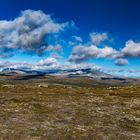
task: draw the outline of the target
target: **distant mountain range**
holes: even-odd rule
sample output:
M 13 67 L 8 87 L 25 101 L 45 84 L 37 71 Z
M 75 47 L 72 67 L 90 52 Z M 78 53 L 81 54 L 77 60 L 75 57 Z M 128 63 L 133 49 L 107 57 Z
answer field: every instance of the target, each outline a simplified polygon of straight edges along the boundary
M 99 70 L 94 70 L 89 68 L 81 69 L 68 69 L 62 70 L 58 69 L 54 70 L 38 71 L 34 70 L 26 70 L 10 68 L 4 68 L 0 73 L 0 80 L 32 80 L 40 82 L 40 80 L 41 80 L 52 83 L 65 84 L 83 86 L 87 85 L 88 86 L 110 86 L 118 85 L 116 86 L 122 85 L 120 86 L 129 85 L 135 85 L 140 84 L 140 79 L 138 78 L 130 78 L 124 77 L 114 76 L 104 73 Z
M 24 74 L 22 75 L 26 74 L 30 74 L 37 75 L 46 74 L 44 72 L 32 70 L 26 70 L 11 68 L 6 68 L 2 70 L 1 73 L 6 74 L 12 75 L 13 73 L 13 75 L 16 74 Z
M 27 74 L 34 75 L 59 75 L 69 77 L 87 76 L 90 77 L 111 77 L 111 75 L 104 73 L 98 70 L 94 70 L 90 68 L 74 70 L 75 69 L 63 70 L 50 70 L 42 71 L 30 70 L 26 70 L 11 68 L 6 68 L 2 70 L 1 73 L 6 74 L 12 75 L 17 74 L 26 75 L 24 74 L 29 75 Z

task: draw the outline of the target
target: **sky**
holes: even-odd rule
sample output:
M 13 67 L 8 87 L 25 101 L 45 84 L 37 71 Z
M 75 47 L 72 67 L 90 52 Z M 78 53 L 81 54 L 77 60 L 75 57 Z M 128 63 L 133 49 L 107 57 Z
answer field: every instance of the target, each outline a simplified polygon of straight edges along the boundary
M 26 1 L 14 0 L 1 0 L 0 3 L 0 69 L 7 67 L 36 69 L 42 70 L 64 68 L 74 68 L 91 67 L 94 69 L 99 69 L 105 72 L 117 75 L 130 76 L 140 76 L 140 25 L 140 14 L 139 10 L 140 4 L 140 0 L 66 0 L 30 0 Z

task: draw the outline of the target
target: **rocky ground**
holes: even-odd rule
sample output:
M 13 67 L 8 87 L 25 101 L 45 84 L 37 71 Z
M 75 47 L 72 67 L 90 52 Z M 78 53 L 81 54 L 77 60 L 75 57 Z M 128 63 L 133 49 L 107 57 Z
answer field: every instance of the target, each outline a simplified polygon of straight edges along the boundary
M 20 83 L 15 83 L 17 84 L 1 83 L 0 87 L 0 140 L 139 140 L 140 138 L 140 86 L 110 87 L 76 87 L 59 85 L 47 86 L 47 84 L 40 84 Z

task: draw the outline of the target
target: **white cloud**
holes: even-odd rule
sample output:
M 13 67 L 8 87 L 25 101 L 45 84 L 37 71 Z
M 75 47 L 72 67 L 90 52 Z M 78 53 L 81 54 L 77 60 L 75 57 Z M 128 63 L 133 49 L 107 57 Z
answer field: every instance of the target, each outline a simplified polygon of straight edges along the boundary
M 121 50 L 120 55 L 120 57 L 140 57 L 140 42 L 137 43 L 132 40 L 128 40 L 125 45 L 125 47 Z
M 111 58 L 115 57 L 115 56 L 117 53 L 117 51 L 110 47 L 106 46 L 103 48 L 98 48 L 97 46 L 93 45 L 88 46 L 81 45 L 74 47 L 74 48 L 70 57 L 69 60 L 75 62 L 80 62 L 85 61 L 92 58 Z
M 56 63 L 58 61 L 54 58 L 50 57 L 44 60 L 40 60 L 38 64 L 39 65 L 51 65 Z
M 95 45 L 99 45 L 104 41 L 107 39 L 108 39 L 108 37 L 107 33 L 100 33 L 92 32 L 94 33 L 90 33 L 90 38 L 91 42 Z
M 61 63 L 56 60 L 56 59 L 50 57 L 44 60 L 41 60 L 37 63 L 36 64 L 32 64 L 25 62 L 6 62 L 0 61 L 0 69 L 8 68 L 12 68 L 26 70 L 31 70 L 46 71 L 53 71 L 58 70 L 62 71 L 69 70 L 76 70 L 85 69 L 89 68 L 93 70 L 100 70 L 101 67 L 98 66 L 94 64 L 90 64 L 86 63 L 78 64 L 67 62 Z
M 70 25 L 68 22 L 64 23 L 58 23 L 54 20 L 52 18 L 50 15 L 47 15 L 41 11 L 27 10 L 21 12 L 21 15 L 13 20 L 8 21 L 6 20 L 0 20 L 0 51 L 3 53 L 0 53 L 0 56 L 3 57 L 3 56 L 6 57 L 8 53 L 12 52 L 12 50 L 18 50 L 24 52 L 31 53 L 35 53 L 39 55 L 43 55 L 42 54 L 46 49 L 48 45 L 46 41 L 45 40 L 46 35 L 54 34 L 59 33 L 65 30 Z
M 127 59 L 119 58 L 120 59 L 116 59 L 115 64 L 119 66 L 122 66 L 130 64 L 129 63 Z
M 118 51 L 111 47 L 106 46 L 102 48 L 101 47 L 97 47 L 97 45 L 93 45 L 96 44 L 98 44 L 107 39 L 107 34 L 105 33 L 100 34 L 95 33 L 91 33 L 93 34 L 89 34 L 93 37 L 94 43 L 95 44 L 91 44 L 90 42 L 88 45 L 86 44 L 75 45 L 69 58 L 70 63 L 71 62 L 75 62 L 78 63 L 86 61 L 90 59 L 105 58 L 114 59 L 116 65 L 123 66 L 128 65 L 129 63 L 127 59 L 128 58 L 135 58 L 135 57 L 139 58 L 140 56 L 140 42 L 135 42 L 132 40 L 128 40 L 125 45 L 126 46 L 119 51 Z M 96 38 L 97 39 L 97 43 L 96 40 Z M 97 38 L 96 37 L 97 35 Z
M 12 68 L 19 69 L 29 70 L 33 68 L 33 64 L 30 64 L 26 62 L 8 62 L 0 61 L 0 69 L 8 68 Z

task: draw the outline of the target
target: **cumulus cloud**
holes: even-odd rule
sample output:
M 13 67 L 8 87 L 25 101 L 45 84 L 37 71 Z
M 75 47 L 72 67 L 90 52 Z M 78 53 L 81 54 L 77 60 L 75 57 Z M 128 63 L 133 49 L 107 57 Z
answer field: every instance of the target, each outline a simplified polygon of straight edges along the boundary
M 58 61 L 54 58 L 50 57 L 44 60 L 40 60 L 38 64 L 39 65 L 51 65 L 56 63 Z
M 25 63 L 20 64 L 15 62 L 14 63 L 7 63 L 4 65 L 12 67 L 12 64 L 16 67 L 37 68 L 41 67 L 42 68 L 49 66 L 56 67 L 61 67 L 61 65 L 55 60 L 61 58 L 61 53 L 63 53 L 63 48 L 62 44 L 58 41 L 54 42 L 55 45 L 48 44 L 48 43 L 46 38 L 50 36 L 54 36 L 60 39 L 58 34 L 64 31 L 71 26 L 75 26 L 73 21 L 72 23 L 68 23 L 70 22 L 60 23 L 53 19 L 50 15 L 46 14 L 39 10 L 38 11 L 30 10 L 26 10 L 21 12 L 20 16 L 12 20 L 0 20 L 0 57 L 5 58 L 13 56 L 17 51 L 24 52 L 31 54 L 36 54 L 40 56 L 48 50 L 51 58 L 47 58 L 46 60 L 41 60 L 36 66 Z M 123 48 L 119 52 L 111 47 L 106 46 L 102 48 L 96 47 L 108 39 L 108 33 L 101 33 L 93 32 L 89 35 L 91 40 L 85 45 L 81 37 L 76 35 L 72 36 L 72 41 L 69 41 L 68 44 L 74 47 L 71 54 L 69 58 L 69 62 L 75 62 L 77 63 L 86 61 L 87 60 L 97 58 L 105 58 L 115 59 L 115 64 L 121 66 L 127 65 L 129 63 L 127 58 L 134 57 L 140 57 L 140 42 L 135 42 L 132 40 L 128 40 Z M 63 67 L 71 67 L 71 63 L 63 65 Z M 78 66 L 76 63 L 74 66 Z M 2 67 L 1 62 L 0 67 Z M 79 64 L 80 66 L 83 64 Z
M 69 61 L 72 62 L 80 63 L 88 60 L 91 59 L 103 58 L 108 59 L 116 59 L 118 57 L 119 53 L 120 52 L 116 50 L 111 47 L 107 46 L 105 46 L 101 48 L 102 47 L 97 47 L 97 45 L 99 45 L 104 41 L 108 39 L 108 34 L 106 33 L 98 33 L 92 32 L 94 33 L 90 33 L 90 36 L 91 42 L 90 42 L 86 44 L 82 43 L 79 45 L 74 45 L 74 47 L 71 54 L 69 58 Z
M 120 59 L 116 59 L 115 64 L 119 66 L 122 66 L 130 64 L 129 63 L 127 59 L 119 58 Z
M 137 43 L 132 40 L 128 40 L 125 45 L 125 47 L 121 50 L 120 55 L 120 57 L 140 57 L 140 42 Z
M 101 48 L 102 47 L 96 47 L 99 45 L 104 41 L 108 39 L 108 34 L 106 33 L 94 33 L 94 32 L 90 34 L 90 36 L 91 42 L 85 43 L 87 44 L 81 43 L 80 45 L 74 44 L 74 47 L 71 54 L 69 58 L 69 61 L 72 62 L 80 63 L 86 61 L 90 59 L 105 58 L 114 59 L 114 63 L 119 66 L 124 66 L 129 64 L 128 59 L 131 58 L 135 58 L 135 57 L 139 58 L 140 56 L 140 42 L 135 42 L 132 40 L 128 40 L 125 44 L 125 45 L 122 49 L 118 50 L 115 49 L 111 47 L 106 46 Z
M 81 45 L 79 45 L 75 47 L 74 48 L 70 57 L 69 60 L 73 62 L 82 62 L 92 58 L 111 58 L 115 57 L 115 56 L 117 53 L 118 52 L 114 49 L 110 47 L 106 46 L 103 48 L 98 48 L 98 47 L 94 45 L 87 46 Z
M 91 42 L 95 45 L 99 45 L 104 41 L 107 39 L 108 39 L 108 37 L 107 33 L 100 33 L 92 32 L 94 33 L 90 33 L 90 38 Z
M 48 45 L 46 41 L 45 42 L 45 37 L 50 35 L 51 34 L 55 34 L 59 33 L 63 31 L 68 27 L 69 27 L 70 23 L 66 22 L 67 23 L 58 23 L 54 20 L 53 20 L 51 16 L 46 14 L 39 10 L 40 11 L 28 10 L 24 10 L 26 11 L 22 11 L 19 17 L 18 17 L 13 20 L 0 20 L 0 53 L 1 51 L 0 56 L 2 57 L 6 57 L 8 53 L 7 49 L 8 50 L 11 50 L 8 52 L 11 52 L 13 50 L 18 50 L 22 52 L 33 53 L 35 53 L 39 55 L 43 55 L 42 54 L 46 49 Z M 4 54 L 7 53 L 6 55 Z

